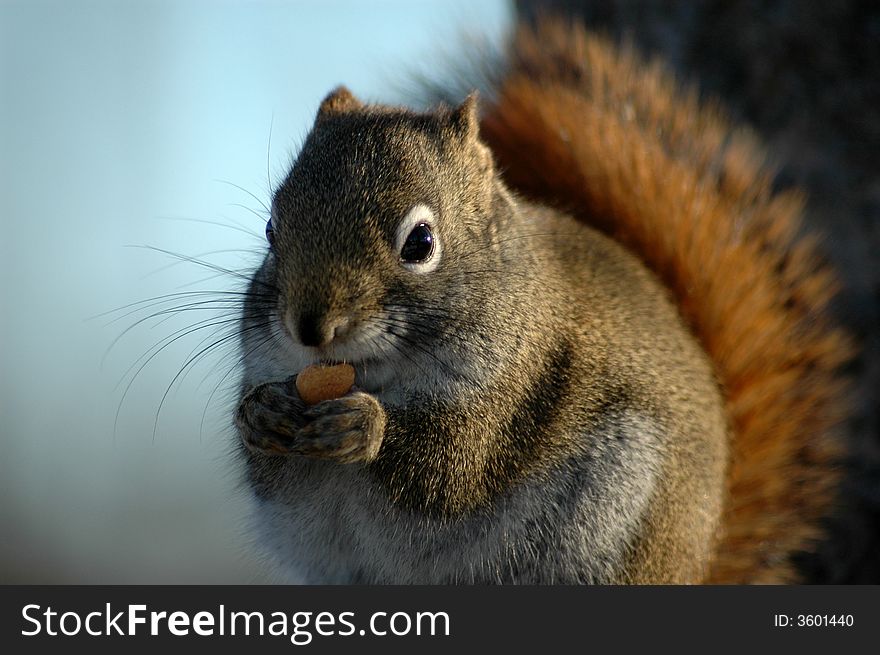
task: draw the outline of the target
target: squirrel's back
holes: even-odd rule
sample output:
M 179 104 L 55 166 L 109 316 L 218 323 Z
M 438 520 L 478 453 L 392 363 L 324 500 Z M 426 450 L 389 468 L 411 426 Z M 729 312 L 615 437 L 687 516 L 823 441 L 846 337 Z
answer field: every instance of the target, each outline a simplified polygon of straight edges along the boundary
M 511 187 L 535 200 L 562 207 L 622 242 L 646 262 L 673 292 L 681 312 L 712 360 L 723 389 L 732 430 L 730 464 L 719 546 L 706 582 L 780 582 L 794 580 L 791 555 L 810 549 L 821 534 L 821 522 L 833 511 L 837 477 L 835 465 L 841 449 L 836 430 L 849 410 L 842 365 L 852 354 L 851 342 L 829 317 L 827 307 L 837 288 L 834 273 L 822 263 L 814 238 L 800 234 L 803 198 L 795 192 L 775 193 L 763 153 L 748 132 L 731 126 L 716 107 L 699 105 L 694 89 L 681 88 L 659 63 L 644 64 L 637 55 L 578 29 L 547 21 L 536 28 L 521 28 L 506 53 L 505 69 L 494 84 L 481 129 Z

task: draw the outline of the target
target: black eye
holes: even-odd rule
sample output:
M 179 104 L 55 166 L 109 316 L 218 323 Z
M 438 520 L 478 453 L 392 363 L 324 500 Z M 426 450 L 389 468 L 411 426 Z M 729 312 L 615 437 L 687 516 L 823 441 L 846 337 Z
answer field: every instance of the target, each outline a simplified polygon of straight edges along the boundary
M 275 235 L 273 226 L 271 218 L 267 221 L 265 230 L 266 238 L 270 247 L 274 247 L 275 239 Z
M 421 223 L 412 230 L 406 240 L 401 250 L 400 256 L 402 261 L 408 263 L 418 263 L 426 261 L 432 255 L 434 248 L 434 238 L 430 228 L 426 223 Z

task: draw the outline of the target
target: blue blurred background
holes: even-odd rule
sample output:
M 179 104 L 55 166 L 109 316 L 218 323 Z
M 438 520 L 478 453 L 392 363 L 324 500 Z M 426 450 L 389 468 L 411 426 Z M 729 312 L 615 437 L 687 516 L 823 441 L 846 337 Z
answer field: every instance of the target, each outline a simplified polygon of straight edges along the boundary
M 245 499 L 229 459 L 231 394 L 235 387 L 234 344 L 211 352 L 166 391 L 190 356 L 206 345 L 213 330 L 197 332 L 170 344 L 140 368 L 164 339 L 202 320 L 230 318 L 229 312 L 147 315 L 173 306 L 172 301 L 121 308 L 165 294 L 234 289 L 237 279 L 166 254 L 162 249 L 244 272 L 258 261 L 263 245 L 265 204 L 309 128 L 321 98 L 341 82 L 366 100 L 400 102 L 413 70 L 431 74 L 465 33 L 499 39 L 512 20 L 503 0 L 316 1 L 312 2 L 0 0 L 0 486 L 0 583 L 226 583 L 267 581 L 248 543 Z M 202 300 L 202 296 L 178 296 L 181 302 Z

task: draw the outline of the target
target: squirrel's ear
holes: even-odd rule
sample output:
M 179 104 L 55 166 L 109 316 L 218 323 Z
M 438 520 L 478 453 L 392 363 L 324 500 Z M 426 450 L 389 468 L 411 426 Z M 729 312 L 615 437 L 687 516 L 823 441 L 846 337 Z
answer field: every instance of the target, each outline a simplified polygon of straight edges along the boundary
M 478 137 L 479 127 L 478 104 L 478 91 L 473 91 L 467 97 L 451 114 L 450 121 L 453 130 L 458 134 L 466 141 L 474 140 Z
M 319 107 L 318 114 L 318 119 L 334 114 L 349 112 L 363 107 L 363 103 L 355 97 L 347 87 L 343 86 L 339 86 L 326 96 Z

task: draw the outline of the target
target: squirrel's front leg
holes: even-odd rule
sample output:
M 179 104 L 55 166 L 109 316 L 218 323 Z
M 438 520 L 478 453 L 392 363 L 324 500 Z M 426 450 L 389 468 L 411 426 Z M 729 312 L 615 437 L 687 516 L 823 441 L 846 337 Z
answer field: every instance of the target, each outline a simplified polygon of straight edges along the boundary
M 293 379 L 290 380 L 269 382 L 257 385 L 243 393 L 236 410 L 235 423 L 243 443 L 251 452 L 264 455 L 291 455 L 294 436 L 305 423 L 304 413 L 307 408 L 297 393 Z
M 308 422 L 295 435 L 295 451 L 303 455 L 334 460 L 345 463 L 361 461 L 367 462 L 375 458 L 381 445 L 386 426 L 386 412 L 374 396 L 360 391 L 355 391 L 337 399 L 323 401 L 306 410 L 304 414 Z
M 243 395 L 236 414 L 236 424 L 244 444 L 251 451 L 265 455 L 290 455 L 295 454 L 338 461 L 344 463 L 372 460 L 378 452 L 385 430 L 386 414 L 376 397 L 357 390 L 337 399 L 324 401 L 308 408 L 300 398 L 292 379 L 284 382 L 272 382 L 258 385 Z

